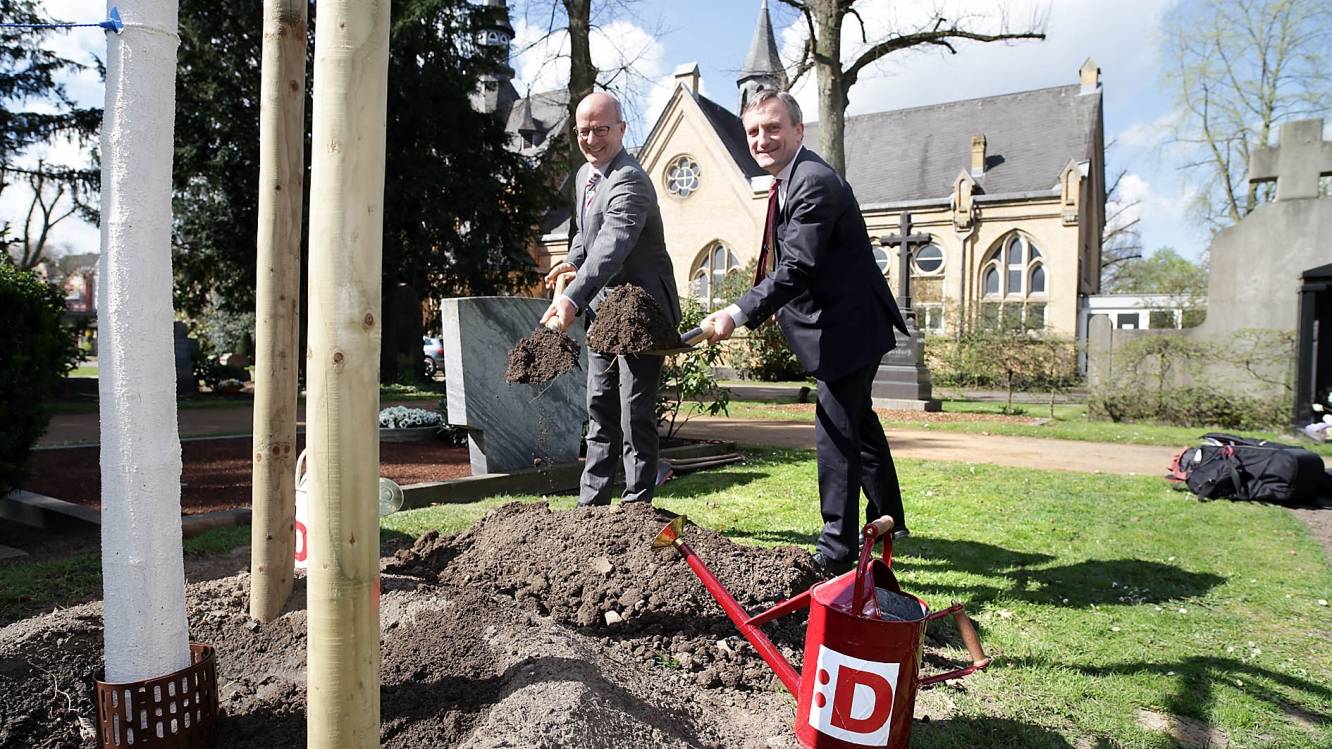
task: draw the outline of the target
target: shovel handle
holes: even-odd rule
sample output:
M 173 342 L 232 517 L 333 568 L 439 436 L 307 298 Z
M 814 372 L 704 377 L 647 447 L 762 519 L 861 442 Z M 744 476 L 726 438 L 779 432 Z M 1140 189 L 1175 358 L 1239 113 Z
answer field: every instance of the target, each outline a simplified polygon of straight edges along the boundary
M 552 300 L 563 294 L 567 285 L 568 271 L 556 277 L 555 285 Z M 558 333 L 564 333 L 557 318 L 552 316 L 544 325 L 549 329 Z
M 681 336 L 684 345 L 688 346 L 692 346 L 707 338 L 711 337 L 715 333 L 715 329 L 713 325 L 705 321 L 703 324 L 688 331 Z

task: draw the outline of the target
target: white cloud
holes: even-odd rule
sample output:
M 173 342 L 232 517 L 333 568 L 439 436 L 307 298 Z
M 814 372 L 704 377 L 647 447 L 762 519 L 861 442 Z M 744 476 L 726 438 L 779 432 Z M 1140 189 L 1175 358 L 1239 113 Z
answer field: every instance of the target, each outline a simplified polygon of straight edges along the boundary
M 1073 83 L 1077 81 L 1078 70 L 1088 56 L 1096 60 L 1107 82 L 1107 96 L 1132 96 L 1132 92 L 1156 83 L 1159 46 L 1153 32 L 1175 0 L 1125 0 L 1112 4 L 1097 0 L 1062 0 L 1048 6 L 1047 40 L 1006 43 L 957 42 L 955 56 L 940 48 L 916 48 L 887 56 L 866 68 L 850 92 L 850 114 L 880 111 Z M 937 8 L 944 17 L 976 30 L 994 31 L 1002 21 L 992 0 L 955 0 L 907 6 L 887 0 L 862 0 L 856 7 L 865 21 L 867 36 L 872 40 L 889 28 L 909 29 Z M 1043 0 L 1016 0 L 1005 5 L 1010 30 L 1024 29 L 1048 5 Z M 797 58 L 806 29 L 802 18 L 782 30 L 783 56 L 789 60 Z M 843 30 L 843 59 L 849 61 L 864 48 L 859 23 L 849 16 Z M 813 74 L 799 83 L 794 92 L 812 120 L 818 114 Z
M 1146 122 L 1134 122 L 1117 135 L 1111 134 L 1107 140 L 1130 149 L 1154 149 L 1164 145 L 1169 141 L 1173 130 L 1183 116 L 1183 111 L 1174 110 Z
M 599 79 L 620 97 L 626 108 L 626 116 L 641 139 L 643 128 L 653 122 L 648 116 L 659 112 L 671 90 L 672 81 L 664 59 L 664 45 L 643 27 L 626 20 L 614 20 L 594 29 L 590 37 L 592 63 L 602 72 Z M 559 89 L 567 85 L 569 74 L 569 36 L 563 29 L 546 36 L 545 27 L 532 24 L 520 18 L 515 25 L 514 56 L 512 63 L 516 74 L 514 85 L 522 95 Z

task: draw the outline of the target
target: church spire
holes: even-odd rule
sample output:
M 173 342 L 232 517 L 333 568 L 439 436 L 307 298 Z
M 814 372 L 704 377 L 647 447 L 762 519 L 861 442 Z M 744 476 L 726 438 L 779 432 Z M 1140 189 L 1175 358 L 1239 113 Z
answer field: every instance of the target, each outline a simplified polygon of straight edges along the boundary
M 496 64 L 479 76 L 477 91 L 472 96 L 473 106 L 480 111 L 505 116 L 513 96 L 508 95 L 512 89 L 511 81 L 516 73 L 510 65 L 511 43 L 515 33 L 511 23 L 506 0 L 485 0 L 476 9 L 476 29 L 475 42 L 478 47 L 492 52 Z
M 740 108 L 742 112 L 749 98 L 758 90 L 764 87 L 785 90 L 789 82 L 779 55 L 768 10 L 768 0 L 762 0 L 759 14 L 751 46 L 737 81 L 737 85 L 740 91 Z

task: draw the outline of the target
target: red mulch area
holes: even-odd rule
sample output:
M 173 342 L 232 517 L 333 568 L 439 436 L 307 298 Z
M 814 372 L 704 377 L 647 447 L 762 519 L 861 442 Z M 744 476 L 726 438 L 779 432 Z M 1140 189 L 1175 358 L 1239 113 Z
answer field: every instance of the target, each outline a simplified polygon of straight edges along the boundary
M 241 438 L 182 442 L 182 512 L 187 515 L 250 506 L 252 473 L 251 438 Z M 24 488 L 40 494 L 94 508 L 100 509 L 100 471 L 98 447 L 34 450 L 31 462 L 31 477 Z M 467 447 L 455 447 L 439 441 L 419 443 L 380 443 L 380 474 L 402 485 L 448 480 L 471 475 Z M 298 438 L 297 452 L 304 447 L 304 436 Z

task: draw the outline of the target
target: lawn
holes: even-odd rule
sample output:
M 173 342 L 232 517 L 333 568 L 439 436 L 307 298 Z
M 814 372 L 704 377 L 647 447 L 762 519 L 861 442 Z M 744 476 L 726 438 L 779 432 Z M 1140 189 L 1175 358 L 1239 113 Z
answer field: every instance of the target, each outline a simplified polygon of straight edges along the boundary
M 1234 747 L 1332 747 L 1332 610 L 1327 607 L 1332 578 L 1325 555 L 1298 519 L 1281 508 L 1251 503 L 1201 502 L 1171 491 L 1156 478 L 1089 475 L 903 460 L 899 462 L 913 537 L 898 546 L 898 569 L 905 587 L 939 606 L 955 598 L 968 602 L 997 665 L 959 686 L 925 694 L 926 704 L 955 704 L 953 720 L 917 725 L 912 747 L 1174 747 L 1174 741 L 1140 724 L 1175 717 L 1201 721 L 1227 734 Z M 744 543 L 812 545 L 818 524 L 813 455 L 807 451 L 752 451 L 744 464 L 683 477 L 666 484 L 657 503 Z M 387 518 L 384 527 L 413 535 L 433 527 L 459 531 L 502 499 L 481 503 L 404 512 Z M 572 498 L 555 498 L 555 507 L 571 507 Z
M 1197 443 L 1201 434 L 1216 431 L 1233 433 L 1237 431 L 1216 427 L 1183 427 L 1155 424 L 1121 423 L 1088 420 L 1086 404 L 1055 404 L 1053 419 L 1048 404 L 1014 404 L 1021 408 L 1025 423 L 1008 423 L 996 421 L 974 421 L 932 422 L 925 419 L 880 418 L 886 429 L 923 429 L 982 434 L 1127 444 L 1176 446 L 1180 448 Z M 790 398 L 762 400 L 731 400 L 727 413 L 731 418 L 804 421 L 813 422 L 814 404 L 796 404 L 794 393 Z M 950 413 L 1000 414 L 1005 403 L 988 401 L 946 400 L 942 402 L 943 412 Z M 1317 445 L 1296 436 L 1260 431 L 1244 431 L 1245 436 L 1302 445 L 1322 455 L 1332 456 L 1332 443 Z
M 1175 747 L 1175 741 L 1147 725 L 1168 720 L 1198 721 L 1227 735 L 1230 746 L 1312 748 L 1332 746 L 1332 587 L 1329 561 L 1298 518 L 1278 506 L 1232 502 L 1203 503 L 1168 489 L 1156 478 L 1066 473 L 901 459 L 899 465 L 913 538 L 898 544 L 896 568 L 904 586 L 939 607 L 954 599 L 966 602 L 996 663 L 986 672 L 919 697 L 935 720 L 915 726 L 912 746 L 921 749 L 977 747 Z M 740 464 L 680 477 L 664 486 L 657 503 L 747 545 L 797 544 L 809 548 L 818 525 L 814 457 L 809 451 L 755 450 Z M 418 534 L 428 529 L 463 530 L 489 508 L 518 497 L 400 512 L 383 520 L 384 535 Z M 74 582 L 96 588 L 96 558 L 80 571 L 57 565 L 0 565 L 0 611 L 11 604 L 16 585 L 30 592 Z M 229 529 L 190 541 L 192 551 L 214 553 L 246 541 L 245 529 Z M 571 496 L 553 500 L 557 508 L 571 507 Z

